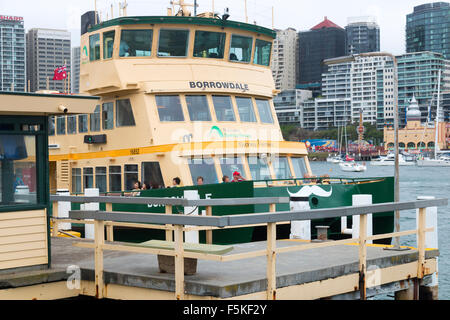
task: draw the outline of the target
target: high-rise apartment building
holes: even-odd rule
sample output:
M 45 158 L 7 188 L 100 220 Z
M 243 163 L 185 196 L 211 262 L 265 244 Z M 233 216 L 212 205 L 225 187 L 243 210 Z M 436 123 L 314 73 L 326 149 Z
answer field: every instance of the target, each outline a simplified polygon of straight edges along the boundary
M 276 89 L 281 91 L 285 90 L 294 89 L 296 86 L 296 63 L 297 41 L 298 36 L 296 30 L 292 28 L 289 28 L 285 30 L 278 30 L 276 39 L 274 40 L 272 60 L 271 66 Z
M 80 47 L 74 47 L 72 49 L 71 76 L 71 92 L 74 93 L 79 93 L 80 87 L 80 57 L 81 53 L 80 51 Z
M 26 90 L 26 53 L 25 38 L 24 21 L 22 17 L 0 15 L 0 91 L 20 91 L 22 92 Z
M 314 27 L 308 31 L 298 33 L 298 47 L 297 76 L 297 84 L 300 85 L 300 89 L 304 89 L 321 87 L 322 76 L 326 71 L 326 67 L 322 62 L 327 59 L 346 55 L 346 50 L 345 46 L 346 40 L 346 34 L 345 30 L 325 17 L 324 21 Z
M 371 52 L 380 52 L 380 29 L 376 21 L 376 17 L 353 17 L 348 19 L 348 24 L 345 28 L 346 30 L 346 44 L 347 54 L 350 55 Z
M 278 94 L 273 100 L 274 105 L 280 125 L 294 125 L 303 127 L 302 119 L 304 118 L 302 114 L 302 103 L 308 100 L 312 99 L 312 92 L 307 90 L 289 89 L 291 90 L 285 90 Z
M 407 15 L 406 32 L 406 52 L 410 53 L 427 51 L 440 53 L 443 54 L 446 59 L 450 59 L 450 3 L 446 2 L 436 2 L 434 3 L 429 3 L 414 7 L 413 13 Z
M 27 78 L 30 82 L 32 92 L 42 90 L 46 90 L 48 85 L 48 89 L 63 92 L 67 91 L 68 80 L 52 80 L 54 75 L 54 70 L 58 67 L 66 65 L 68 74 L 70 72 L 71 58 L 71 33 L 63 30 L 43 29 L 36 28 L 28 30 L 27 37 Z

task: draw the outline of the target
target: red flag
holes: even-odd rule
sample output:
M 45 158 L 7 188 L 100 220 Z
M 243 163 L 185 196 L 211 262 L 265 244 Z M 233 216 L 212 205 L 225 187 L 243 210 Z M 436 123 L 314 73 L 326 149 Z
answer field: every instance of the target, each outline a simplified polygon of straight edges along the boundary
M 61 66 L 63 67 L 59 67 L 54 70 L 54 76 L 53 80 L 63 80 L 67 78 L 67 75 L 66 66 Z

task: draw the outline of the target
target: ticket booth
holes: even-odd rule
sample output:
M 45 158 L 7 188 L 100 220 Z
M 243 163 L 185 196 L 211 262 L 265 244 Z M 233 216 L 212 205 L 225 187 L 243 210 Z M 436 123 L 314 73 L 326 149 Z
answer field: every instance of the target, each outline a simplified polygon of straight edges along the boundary
M 56 94 L 35 94 L 0 92 L 0 273 L 6 270 L 14 270 L 23 268 L 32 269 L 42 269 L 50 267 L 50 218 L 48 213 L 50 208 L 49 195 L 48 128 L 49 121 L 47 117 L 55 115 L 93 113 L 98 97 L 71 96 Z

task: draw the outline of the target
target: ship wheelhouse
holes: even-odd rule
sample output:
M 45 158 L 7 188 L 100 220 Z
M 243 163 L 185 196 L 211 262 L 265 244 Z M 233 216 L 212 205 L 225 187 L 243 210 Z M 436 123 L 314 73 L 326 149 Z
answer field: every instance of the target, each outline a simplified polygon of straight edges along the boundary
M 135 181 L 147 182 L 155 187 L 171 186 L 173 177 L 180 177 L 184 185 L 194 185 L 198 176 L 204 177 L 206 184 L 220 183 L 225 175 L 232 178 L 233 172 L 238 171 L 248 180 L 262 180 L 302 178 L 307 173 L 311 173 L 304 143 L 284 142 L 271 98 L 276 94 L 270 66 L 274 31 L 254 25 L 219 19 L 192 17 L 122 17 L 93 26 L 81 37 L 81 58 L 80 89 L 85 94 L 100 96 L 101 100 L 92 114 L 73 116 L 61 116 L 51 119 L 50 156 L 57 188 L 69 189 L 74 193 L 81 193 L 88 188 L 98 188 L 102 194 L 132 189 Z M 64 181 L 57 179 L 61 171 L 69 171 L 70 178 Z

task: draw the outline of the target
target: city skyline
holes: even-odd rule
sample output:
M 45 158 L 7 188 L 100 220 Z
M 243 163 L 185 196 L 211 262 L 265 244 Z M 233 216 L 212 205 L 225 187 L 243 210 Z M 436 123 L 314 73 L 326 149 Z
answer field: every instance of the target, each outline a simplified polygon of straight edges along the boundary
M 252 24 L 255 20 L 260 25 L 272 28 L 272 5 L 274 9 L 274 28 L 279 29 L 294 28 L 298 31 L 307 31 L 326 17 L 343 28 L 347 25 L 347 18 L 358 16 L 375 16 L 381 31 L 381 50 L 398 55 L 406 53 L 405 35 L 406 15 L 413 12 L 414 6 L 436 1 L 410 0 L 391 1 L 383 0 L 366 0 L 362 1 L 346 0 L 338 3 L 331 0 L 317 0 L 313 2 L 282 0 L 247 0 L 248 21 Z M 0 0 L 1 14 L 4 15 L 24 17 L 25 29 L 39 28 L 64 29 L 72 33 L 72 47 L 78 46 L 80 41 L 80 16 L 87 11 L 94 9 L 94 0 L 70 0 L 62 2 L 51 0 L 42 0 L 38 2 L 33 2 L 22 0 L 11 2 Z M 128 6 L 127 10 L 129 16 L 144 15 L 166 15 L 166 9 L 169 5 L 169 1 L 163 0 L 128 0 Z M 230 10 L 231 20 L 240 21 L 245 21 L 244 0 L 215 0 L 215 12 L 222 13 L 227 6 Z M 97 8 L 101 13 L 104 20 L 111 15 L 111 4 L 113 4 L 114 17 L 118 17 L 119 0 L 97 0 Z M 197 12 L 212 11 L 212 0 L 198 0 L 199 7 Z M 46 15 L 38 14 L 42 12 Z

